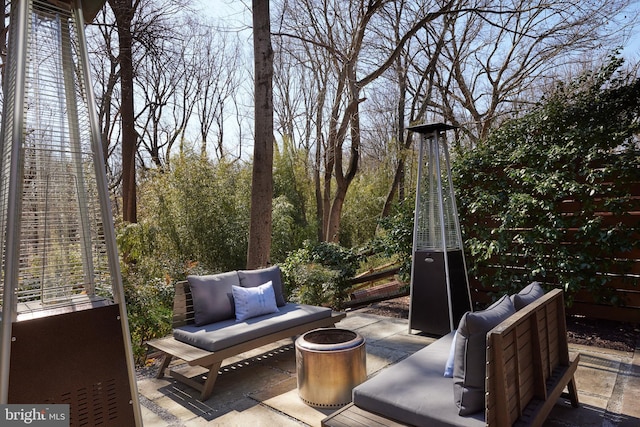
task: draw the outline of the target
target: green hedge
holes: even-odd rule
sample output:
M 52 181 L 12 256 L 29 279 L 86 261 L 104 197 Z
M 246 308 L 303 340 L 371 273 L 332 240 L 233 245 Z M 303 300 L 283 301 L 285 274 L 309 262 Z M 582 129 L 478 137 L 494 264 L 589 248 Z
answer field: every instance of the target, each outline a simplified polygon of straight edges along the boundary
M 500 292 L 517 290 L 534 279 L 566 289 L 569 304 L 572 296 L 582 288 L 607 303 L 618 303 L 616 294 L 608 290 L 607 285 L 613 279 L 612 272 L 624 275 L 631 265 L 623 255 L 638 248 L 639 224 L 630 220 L 628 212 L 633 209 L 629 183 L 640 183 L 640 154 L 637 136 L 640 125 L 640 81 L 620 72 L 622 61 L 613 57 L 611 61 L 597 73 L 587 73 L 568 85 L 561 85 L 526 116 L 505 123 L 478 147 L 459 156 L 454 167 L 455 183 L 470 271 L 485 286 Z M 606 220 L 601 211 L 607 211 L 612 219 Z

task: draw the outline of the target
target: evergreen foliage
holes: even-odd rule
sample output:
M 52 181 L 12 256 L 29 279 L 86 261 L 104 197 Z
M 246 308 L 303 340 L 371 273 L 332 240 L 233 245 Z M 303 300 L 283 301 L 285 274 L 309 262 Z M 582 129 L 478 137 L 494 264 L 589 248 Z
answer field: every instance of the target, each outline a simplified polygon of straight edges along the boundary
M 272 236 L 271 263 L 276 264 L 284 261 L 288 253 L 301 247 L 304 241 L 311 238 L 315 235 L 316 225 L 315 221 L 308 218 L 315 218 L 315 202 L 313 198 L 313 185 L 307 170 L 306 161 L 308 154 L 305 149 L 296 149 L 285 135 L 281 149 L 276 148 L 274 155 L 274 190 Z M 314 208 L 313 212 L 309 211 L 310 206 Z
M 413 238 L 414 210 L 414 199 L 409 199 L 400 204 L 395 206 L 392 214 L 381 219 L 379 223 L 380 227 L 380 231 L 376 237 L 371 243 L 372 251 L 386 255 L 390 259 L 394 259 L 400 264 L 399 275 L 402 282 L 410 283 L 412 264 Z
M 560 85 L 529 114 L 506 123 L 494 131 L 484 143 L 460 157 L 455 165 L 455 181 L 466 250 L 472 254 L 467 263 L 471 273 L 485 285 L 501 292 L 517 290 L 530 281 L 537 280 L 566 289 L 569 304 L 573 294 L 583 289 L 604 301 L 618 303 L 616 296 L 605 292 L 605 286 L 612 278 L 611 272 L 625 272 L 624 253 L 638 248 L 639 224 L 625 220 L 628 211 L 632 209 L 628 183 L 640 183 L 640 150 L 637 137 L 640 124 L 640 79 L 630 79 L 619 71 L 622 61 L 613 57 L 600 71 L 583 75 L 568 85 Z M 601 213 L 612 212 L 618 220 L 611 224 Z M 567 209 L 567 204 L 578 206 L 577 210 Z
M 194 262 L 198 262 L 198 270 L 210 273 L 234 270 L 244 268 L 246 264 L 247 241 L 249 216 L 250 170 L 233 163 L 219 162 L 214 164 L 207 159 L 196 155 L 192 156 L 185 155 L 173 160 L 171 171 L 153 173 L 141 187 L 141 217 L 155 228 L 158 241 L 156 256 L 162 259 L 174 260 L 184 266 L 189 266 Z M 174 271 L 176 279 L 182 276 Z
M 119 227 L 117 231 L 117 242 L 122 257 L 121 268 L 134 356 L 137 364 L 145 362 L 146 352 L 146 341 L 168 335 L 171 331 L 173 289 L 170 277 L 163 277 L 159 273 L 167 270 L 167 265 L 154 255 L 157 247 L 157 236 L 154 229 L 144 225 L 137 223 Z

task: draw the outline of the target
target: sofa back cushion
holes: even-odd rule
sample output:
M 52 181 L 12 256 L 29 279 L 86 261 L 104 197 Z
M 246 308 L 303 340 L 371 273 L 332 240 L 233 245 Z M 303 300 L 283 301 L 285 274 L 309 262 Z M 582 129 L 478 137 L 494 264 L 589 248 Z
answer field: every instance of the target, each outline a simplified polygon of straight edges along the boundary
M 194 315 L 194 323 L 199 326 L 223 320 L 234 318 L 235 310 L 232 290 L 232 286 L 239 286 L 240 284 L 237 272 L 232 272 L 222 273 L 213 275 L 197 276 L 188 276 L 187 279 L 192 292 Z
M 488 332 L 508 317 L 515 313 L 515 309 L 510 298 L 505 295 L 485 310 L 465 313 L 461 319 L 457 332 L 455 344 L 453 376 L 454 399 L 459 411 L 459 415 L 469 415 L 485 409 L 486 348 L 486 336 Z
M 538 282 L 533 282 L 524 288 L 518 293 L 512 296 L 512 301 L 516 310 L 519 310 L 523 308 L 527 305 L 544 295 L 544 291 Z
M 281 272 L 279 266 L 274 266 L 266 268 L 253 270 L 242 270 L 238 271 L 240 286 L 247 288 L 259 286 L 271 281 L 274 289 L 277 306 L 280 307 L 284 306 L 286 302 L 284 297 L 283 288 L 281 277 Z

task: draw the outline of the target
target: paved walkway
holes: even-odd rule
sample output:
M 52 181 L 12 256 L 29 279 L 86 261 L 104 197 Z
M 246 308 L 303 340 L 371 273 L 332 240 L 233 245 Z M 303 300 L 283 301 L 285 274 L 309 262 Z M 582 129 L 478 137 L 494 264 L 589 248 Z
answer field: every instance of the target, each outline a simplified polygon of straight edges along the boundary
M 320 410 L 307 406 L 297 395 L 295 350 L 291 340 L 285 340 L 226 361 L 217 380 L 212 397 L 204 402 L 198 401 L 196 391 L 169 378 L 157 379 L 150 377 L 148 372 L 139 374 L 138 385 L 145 427 L 212 426 L 264 427 L 283 426 L 320 426 L 321 420 L 334 410 Z M 581 358 L 576 377 L 581 407 L 577 409 L 561 402 L 555 407 L 545 425 L 563 427 L 625 427 L 640 426 L 640 336 L 635 353 L 615 351 L 582 346 L 570 346 L 570 351 L 581 352 Z M 404 358 L 432 342 L 433 338 L 407 334 L 408 320 L 377 316 L 356 309 L 336 326 L 357 331 L 366 338 L 367 358 L 367 370 L 369 375 Z

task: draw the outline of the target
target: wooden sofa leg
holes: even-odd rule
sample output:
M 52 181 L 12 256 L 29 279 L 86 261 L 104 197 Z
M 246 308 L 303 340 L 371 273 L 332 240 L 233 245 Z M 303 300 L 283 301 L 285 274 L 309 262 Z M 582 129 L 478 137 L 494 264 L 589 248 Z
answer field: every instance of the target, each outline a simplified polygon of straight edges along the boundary
M 156 378 L 159 379 L 163 378 L 165 374 L 165 372 L 171 361 L 173 357 L 171 355 L 164 353 L 162 357 L 162 361 L 160 366 L 159 369 L 156 374 Z
M 222 361 L 218 361 L 212 365 L 208 368 L 209 370 L 207 374 L 207 377 L 203 386 L 201 393 L 200 400 L 203 401 L 207 400 L 211 396 L 218 374 L 218 372 L 221 366 Z
M 571 402 L 571 404 L 574 408 L 578 408 L 579 406 L 579 402 L 578 397 L 577 388 L 575 380 L 575 377 L 572 377 L 570 381 L 569 381 L 567 385 L 569 398 Z

